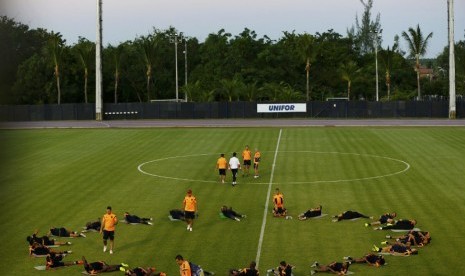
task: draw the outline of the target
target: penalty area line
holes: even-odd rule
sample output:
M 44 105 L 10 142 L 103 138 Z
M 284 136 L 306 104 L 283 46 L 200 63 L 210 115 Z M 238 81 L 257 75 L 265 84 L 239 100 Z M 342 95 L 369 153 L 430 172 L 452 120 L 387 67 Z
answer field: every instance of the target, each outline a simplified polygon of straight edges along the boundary
M 256 266 L 259 267 L 259 263 L 261 254 L 261 249 L 262 247 L 264 234 L 267 220 L 267 216 L 269 203 L 271 192 L 271 186 L 272 186 L 275 167 L 278 152 L 281 138 L 282 130 L 283 129 L 280 129 L 277 143 L 275 151 L 273 160 L 271 173 L 270 178 L 270 180 L 268 184 L 268 188 L 263 217 L 260 234 L 258 244 L 257 253 L 255 263 L 256 261 Z

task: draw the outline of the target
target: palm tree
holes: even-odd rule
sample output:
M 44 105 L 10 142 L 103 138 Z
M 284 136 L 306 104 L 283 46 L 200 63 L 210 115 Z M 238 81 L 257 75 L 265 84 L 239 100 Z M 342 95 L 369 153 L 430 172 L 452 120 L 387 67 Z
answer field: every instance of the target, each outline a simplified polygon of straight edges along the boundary
M 343 80 L 347 81 L 347 97 L 349 101 L 350 99 L 351 85 L 353 79 L 354 79 L 356 72 L 357 74 L 358 68 L 356 62 L 350 60 L 340 65 L 340 70 L 341 76 Z
M 54 75 L 56 80 L 57 90 L 57 103 L 61 105 L 61 99 L 60 76 L 60 69 L 63 51 L 64 49 L 64 43 L 62 39 L 62 35 L 60 33 L 56 33 L 52 32 L 50 37 L 48 41 L 47 48 L 48 52 L 53 64 L 54 68 Z
M 155 58 L 157 45 L 157 41 L 154 36 L 151 35 L 147 37 L 142 37 L 140 43 L 140 48 L 142 56 L 142 58 L 145 64 L 146 69 L 145 73 L 146 77 L 147 101 L 150 102 L 150 86 L 152 75 L 153 66 Z
M 84 91 L 85 103 L 88 103 L 88 99 L 87 92 L 88 84 L 89 66 L 92 61 L 95 54 L 95 47 L 93 43 L 85 39 L 81 38 L 80 39 L 77 48 L 79 60 L 80 60 L 84 70 Z
M 387 89 L 387 99 L 390 100 L 390 96 L 391 76 L 393 57 L 394 52 L 396 51 L 397 45 L 395 44 L 391 50 L 389 46 L 388 46 L 386 50 L 381 50 L 380 52 L 380 56 L 385 69 L 385 81 Z
M 120 77 L 121 63 L 123 56 L 123 51 L 124 47 L 122 43 L 116 47 L 109 46 L 109 50 L 111 50 L 112 60 L 114 68 L 114 103 L 118 103 L 118 88 Z
M 408 33 L 404 31 L 402 35 L 407 42 L 409 47 L 409 57 L 415 57 L 416 62 L 415 69 L 417 73 L 418 100 L 421 96 L 420 87 L 420 64 L 419 60 L 421 56 L 425 54 L 427 49 L 428 44 L 428 40 L 432 37 L 433 33 L 429 33 L 425 39 L 420 29 L 419 24 L 417 24 L 416 30 L 412 28 L 408 28 Z
M 297 40 L 297 49 L 301 57 L 305 62 L 306 64 L 305 68 L 306 74 L 306 100 L 309 101 L 310 99 L 310 94 L 309 77 L 310 69 L 312 64 L 316 58 L 316 49 L 315 38 L 311 35 L 306 33 L 304 34 L 299 36 Z

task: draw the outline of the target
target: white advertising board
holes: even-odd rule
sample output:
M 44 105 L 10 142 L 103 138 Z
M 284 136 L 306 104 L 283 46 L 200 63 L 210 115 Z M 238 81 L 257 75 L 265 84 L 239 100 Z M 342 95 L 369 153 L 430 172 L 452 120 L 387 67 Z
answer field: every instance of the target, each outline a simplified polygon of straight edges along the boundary
M 275 103 L 273 104 L 257 104 L 257 113 L 283 113 L 302 112 L 307 112 L 305 103 Z

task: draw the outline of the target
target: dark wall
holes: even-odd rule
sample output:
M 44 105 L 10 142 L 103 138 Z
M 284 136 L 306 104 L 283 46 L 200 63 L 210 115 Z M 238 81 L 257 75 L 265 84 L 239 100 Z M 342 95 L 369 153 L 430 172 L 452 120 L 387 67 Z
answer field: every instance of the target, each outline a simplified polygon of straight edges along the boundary
M 354 101 L 329 101 L 323 102 L 313 101 L 307 103 L 307 113 L 257 113 L 257 102 L 225 102 L 191 103 L 158 102 L 154 103 L 137 103 L 103 104 L 104 120 L 139 119 L 211 119 L 246 118 L 375 118 L 448 118 L 449 101 L 402 101 L 380 102 Z M 62 104 L 60 105 L 33 105 L 11 106 L 0 106 L 0 121 L 31 121 L 54 120 L 95 120 L 95 104 Z M 465 118 L 465 101 L 457 101 L 457 118 Z

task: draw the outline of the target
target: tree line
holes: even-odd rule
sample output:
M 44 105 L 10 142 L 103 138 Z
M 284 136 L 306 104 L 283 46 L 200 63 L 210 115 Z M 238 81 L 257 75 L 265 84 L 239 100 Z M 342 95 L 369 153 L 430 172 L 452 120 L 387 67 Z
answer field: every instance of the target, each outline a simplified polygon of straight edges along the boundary
M 107 103 L 142 102 L 175 98 L 176 81 L 175 42 L 177 47 L 179 98 L 197 102 L 223 101 L 299 101 L 324 100 L 331 97 L 347 97 L 351 100 L 375 100 L 375 54 L 378 61 L 379 91 L 380 100 L 402 100 L 420 97 L 448 97 L 448 47 L 434 59 L 422 59 L 432 33 L 423 33 L 419 25 L 410 28 L 400 35 L 409 47 L 404 50 L 399 47 L 399 36 L 386 48 L 380 47 L 382 40 L 379 14 L 373 22 L 370 15 L 372 0 L 362 1 L 366 8 L 360 21 L 357 17 L 354 26 L 348 30 L 345 36 L 331 30 L 316 34 L 285 32 L 277 41 L 265 36 L 259 38 L 254 31 L 247 28 L 237 35 L 232 35 L 223 29 L 211 34 L 201 43 L 194 37 L 189 37 L 172 27 L 165 30 L 153 29 L 152 33 L 115 45 L 106 45 L 103 49 L 103 101 Z M 43 29 L 31 29 L 26 25 L 2 15 L 0 19 L 0 59 L 0 104 L 95 103 L 95 43 L 81 36 L 74 45 L 68 45 L 61 34 Z M 465 90 L 465 41 L 461 40 L 455 45 L 457 94 L 463 94 Z M 433 68 L 434 74 L 429 78 L 421 78 L 420 73 L 423 67 Z

